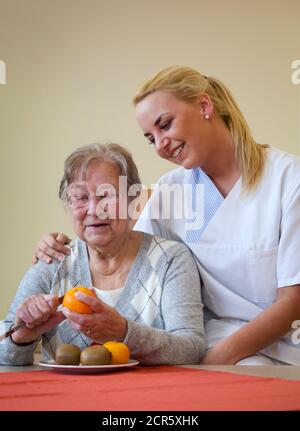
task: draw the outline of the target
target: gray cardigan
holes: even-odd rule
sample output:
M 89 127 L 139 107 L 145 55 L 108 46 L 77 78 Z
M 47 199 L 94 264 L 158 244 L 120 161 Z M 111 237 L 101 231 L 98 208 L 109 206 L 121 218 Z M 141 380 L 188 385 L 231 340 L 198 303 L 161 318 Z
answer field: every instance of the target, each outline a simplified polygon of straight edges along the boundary
M 201 300 L 199 275 L 196 264 L 188 248 L 180 243 L 145 234 L 137 256 L 128 275 L 124 288 L 115 306 L 119 313 L 126 317 L 128 322 L 128 330 L 124 341 L 130 349 L 131 357 L 137 359 L 143 364 L 194 364 L 199 363 L 205 352 L 203 321 L 203 306 Z M 22 280 L 5 320 L 2 324 L 2 330 L 6 329 L 14 322 L 16 309 L 29 296 L 33 294 L 46 293 L 62 295 L 77 283 L 92 287 L 86 243 L 76 238 L 70 245 L 72 253 L 62 261 L 49 265 L 40 261 L 29 269 Z M 74 330 L 67 319 L 42 336 L 42 351 L 45 359 L 53 359 L 58 345 L 62 343 L 74 343 L 82 349 L 91 344 L 91 340 L 82 333 Z M 33 354 L 38 341 L 26 346 L 16 345 L 8 338 L 0 344 L 0 363 L 10 365 L 23 365 L 33 363 Z

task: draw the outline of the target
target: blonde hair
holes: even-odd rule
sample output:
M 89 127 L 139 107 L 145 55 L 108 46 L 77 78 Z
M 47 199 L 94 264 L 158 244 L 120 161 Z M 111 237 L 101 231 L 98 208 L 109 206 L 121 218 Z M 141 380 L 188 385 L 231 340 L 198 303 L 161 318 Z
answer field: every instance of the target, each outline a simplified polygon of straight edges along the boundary
M 217 113 L 223 120 L 230 131 L 235 148 L 236 158 L 239 164 L 243 180 L 243 186 L 245 191 L 253 190 L 257 185 L 262 175 L 265 164 L 266 153 L 264 150 L 269 145 L 261 145 L 256 142 L 252 136 L 250 129 L 245 119 L 231 93 L 222 82 L 215 78 L 206 76 L 191 68 L 182 66 L 172 66 L 162 70 L 153 77 L 144 83 L 138 91 L 133 100 L 135 106 L 148 95 L 159 90 L 166 90 L 170 92 L 179 99 L 187 103 L 191 104 L 195 103 L 197 96 L 201 93 L 206 93 L 210 98 Z

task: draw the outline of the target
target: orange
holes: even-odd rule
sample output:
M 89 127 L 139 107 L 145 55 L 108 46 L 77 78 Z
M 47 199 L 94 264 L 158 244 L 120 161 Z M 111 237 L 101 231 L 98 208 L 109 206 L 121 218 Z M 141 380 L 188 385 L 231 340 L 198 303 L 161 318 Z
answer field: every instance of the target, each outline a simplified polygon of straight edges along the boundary
M 87 295 L 96 297 L 95 293 L 84 286 L 76 286 L 67 291 L 64 297 L 62 305 L 72 311 L 75 312 L 82 314 L 89 314 L 93 313 L 92 309 L 86 304 L 80 301 L 74 296 L 76 292 L 81 292 Z
M 130 357 L 130 353 L 129 349 L 125 343 L 113 341 L 109 341 L 105 343 L 104 342 L 103 346 L 110 351 L 112 356 L 111 359 L 111 364 L 123 364 L 127 363 Z

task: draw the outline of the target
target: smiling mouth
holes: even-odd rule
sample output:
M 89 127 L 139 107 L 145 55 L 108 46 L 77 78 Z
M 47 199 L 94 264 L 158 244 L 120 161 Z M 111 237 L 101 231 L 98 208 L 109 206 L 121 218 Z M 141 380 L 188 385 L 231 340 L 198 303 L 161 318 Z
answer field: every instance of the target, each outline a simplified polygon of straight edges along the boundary
M 177 159 L 178 159 L 182 151 L 185 146 L 185 143 L 183 143 L 178 147 L 171 153 L 171 157 Z
M 100 222 L 98 223 L 87 225 L 86 224 L 86 228 L 99 228 L 104 227 L 109 225 L 109 223 L 107 223 L 103 222 L 103 223 Z

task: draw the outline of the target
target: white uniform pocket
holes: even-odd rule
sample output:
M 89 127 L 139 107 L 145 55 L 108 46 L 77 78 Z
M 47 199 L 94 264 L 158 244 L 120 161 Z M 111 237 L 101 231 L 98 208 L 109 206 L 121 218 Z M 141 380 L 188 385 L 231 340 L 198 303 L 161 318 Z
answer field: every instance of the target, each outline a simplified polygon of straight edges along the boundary
M 274 248 L 262 250 L 249 250 L 248 256 L 250 283 L 250 289 L 249 296 L 252 297 L 253 301 L 257 303 L 268 303 L 276 301 L 278 284 L 277 279 L 277 263 L 278 247 L 274 247 Z

